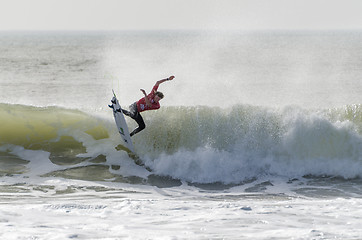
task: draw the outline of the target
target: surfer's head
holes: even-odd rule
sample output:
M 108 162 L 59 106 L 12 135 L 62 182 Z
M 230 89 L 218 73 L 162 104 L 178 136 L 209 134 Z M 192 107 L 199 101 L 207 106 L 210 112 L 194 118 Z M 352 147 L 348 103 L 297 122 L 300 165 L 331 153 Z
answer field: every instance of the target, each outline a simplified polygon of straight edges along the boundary
M 162 99 L 163 99 L 164 96 L 162 92 L 158 92 L 158 90 L 155 94 L 154 100 L 157 102 Z

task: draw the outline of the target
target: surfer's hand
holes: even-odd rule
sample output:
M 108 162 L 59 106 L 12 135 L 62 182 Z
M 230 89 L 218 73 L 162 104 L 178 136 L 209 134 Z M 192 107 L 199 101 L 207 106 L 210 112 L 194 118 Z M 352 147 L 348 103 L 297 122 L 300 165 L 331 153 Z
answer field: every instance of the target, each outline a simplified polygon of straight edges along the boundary
M 165 81 L 169 81 L 175 78 L 173 77 L 175 76 L 169 76 L 171 77 L 160 80 L 156 82 L 156 86 L 158 86 L 162 83 L 167 82 Z

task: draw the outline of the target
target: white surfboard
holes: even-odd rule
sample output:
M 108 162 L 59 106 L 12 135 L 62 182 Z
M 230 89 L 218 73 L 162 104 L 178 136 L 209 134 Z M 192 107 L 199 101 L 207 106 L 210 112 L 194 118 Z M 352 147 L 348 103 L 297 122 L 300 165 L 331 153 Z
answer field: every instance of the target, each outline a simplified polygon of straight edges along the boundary
M 113 109 L 113 113 L 117 127 L 118 130 L 124 142 L 125 147 L 129 149 L 131 152 L 135 154 L 135 150 L 129 133 L 128 127 L 125 120 L 124 116 L 121 110 L 121 107 L 117 98 L 113 90 L 112 89 L 114 96 L 111 101 L 112 103 L 113 104 L 109 106 Z

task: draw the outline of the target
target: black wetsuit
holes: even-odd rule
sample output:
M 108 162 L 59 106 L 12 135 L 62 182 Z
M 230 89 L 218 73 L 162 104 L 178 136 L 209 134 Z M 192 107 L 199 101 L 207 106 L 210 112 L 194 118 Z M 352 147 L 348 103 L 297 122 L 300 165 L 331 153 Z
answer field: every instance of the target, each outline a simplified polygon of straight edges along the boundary
M 141 131 L 144 129 L 145 129 L 146 126 L 143 119 L 141 115 L 138 111 L 137 106 L 137 102 L 136 102 L 129 106 L 130 111 L 129 111 L 122 109 L 122 112 L 126 115 L 130 117 L 135 120 L 138 124 L 139 126 L 130 133 L 130 136 L 132 136 Z

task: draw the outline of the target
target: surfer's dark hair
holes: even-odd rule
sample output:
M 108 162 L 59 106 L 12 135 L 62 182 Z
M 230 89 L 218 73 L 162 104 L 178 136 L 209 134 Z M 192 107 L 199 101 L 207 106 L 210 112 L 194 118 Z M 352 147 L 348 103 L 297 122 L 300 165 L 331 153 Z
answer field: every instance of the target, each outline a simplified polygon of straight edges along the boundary
M 160 99 L 163 99 L 164 98 L 164 94 L 161 92 L 158 91 L 154 94 L 160 97 Z

